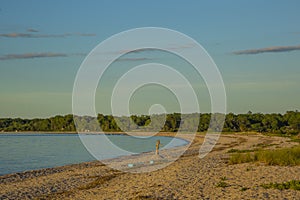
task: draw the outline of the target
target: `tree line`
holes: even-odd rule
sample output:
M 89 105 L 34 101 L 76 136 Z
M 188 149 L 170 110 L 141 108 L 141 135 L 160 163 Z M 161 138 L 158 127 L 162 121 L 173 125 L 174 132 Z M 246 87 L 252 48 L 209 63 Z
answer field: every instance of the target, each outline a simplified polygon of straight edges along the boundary
M 83 122 L 95 120 L 104 132 L 135 131 L 146 131 L 153 130 L 165 132 L 175 132 L 179 130 L 191 130 L 196 127 L 197 131 L 200 132 L 207 131 L 210 127 L 210 123 L 214 123 L 214 120 L 218 120 L 215 114 L 203 113 L 184 114 L 176 113 L 171 114 L 150 115 L 133 115 L 129 117 L 116 117 L 109 115 L 98 114 L 97 119 L 90 117 L 79 117 L 75 120 L 77 124 L 82 123 L 80 131 L 90 131 L 97 130 L 89 124 Z M 225 117 L 223 132 L 251 132 L 272 133 L 294 135 L 299 133 L 300 129 L 300 112 L 296 111 L 288 111 L 284 114 L 272 113 L 274 114 L 253 113 L 249 111 L 247 114 L 237 114 L 231 113 L 224 115 L 219 113 L 218 115 Z M 76 130 L 73 114 L 62 116 L 57 116 L 44 119 L 32 119 L 10 118 L 4 118 L 0 119 L 0 132 L 32 131 L 55 132 L 75 132 Z

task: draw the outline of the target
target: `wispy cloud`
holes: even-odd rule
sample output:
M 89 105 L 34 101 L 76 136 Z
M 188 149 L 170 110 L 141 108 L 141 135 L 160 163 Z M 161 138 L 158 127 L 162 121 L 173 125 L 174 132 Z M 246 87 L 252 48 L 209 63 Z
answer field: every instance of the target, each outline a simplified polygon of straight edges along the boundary
M 7 60 L 24 59 L 28 59 L 39 58 L 56 57 L 66 57 L 69 55 L 62 53 L 54 53 L 48 52 L 50 53 L 32 53 L 16 54 L 9 54 L 2 56 L 0 56 L 0 60 Z
M 80 56 L 85 56 L 88 54 L 86 53 L 68 53 L 70 54 L 64 53 L 59 53 L 47 52 L 45 53 L 33 53 L 13 54 L 5 54 L 7 55 L 0 56 L 0 60 L 8 60 L 27 59 L 42 58 L 59 57 Z M 9 34 L 0 34 L 0 37 L 30 37 L 28 38 L 33 37 L 32 34 L 35 37 L 48 37 L 52 36 L 59 37 L 65 37 L 70 35 L 89 36 L 94 36 L 94 34 L 77 33 L 73 34 L 53 35 L 40 35 L 28 33 L 11 33 Z M 135 61 L 152 60 L 152 58 L 142 57 L 129 57 L 127 58 L 120 58 L 116 60 L 117 62 L 126 61 Z M 122 50 L 119 52 L 127 53 L 131 52 L 135 53 L 139 53 L 145 51 L 157 51 L 157 49 L 154 49 L 150 48 L 148 49 L 128 50 Z M 177 48 L 191 48 L 191 46 L 179 46 L 175 47 L 171 47 L 168 49 Z M 31 32 L 33 32 L 32 29 Z M 34 30 L 37 31 L 39 30 Z M 115 53 L 117 52 L 112 52 Z
M 120 58 L 115 61 L 121 62 L 122 61 L 139 61 L 148 60 L 152 60 L 150 58 L 142 57 L 140 58 Z
M 296 45 L 298 46 L 278 46 L 263 48 L 258 49 L 254 49 L 242 50 L 233 52 L 233 54 L 238 55 L 249 55 L 253 54 L 270 53 L 286 52 L 300 50 L 300 45 Z
M 87 33 L 73 33 L 55 34 L 36 34 L 37 30 L 31 29 L 26 30 L 31 33 L 4 33 L 0 34 L 0 37 L 13 38 L 63 38 L 71 36 L 78 36 L 87 37 L 94 36 L 97 34 Z
M 89 54 L 85 53 L 73 53 L 69 55 L 76 56 L 87 56 Z
M 35 33 L 36 32 L 40 32 L 37 30 L 32 28 L 28 28 L 27 31 L 27 32 L 31 32 Z
M 145 53 L 162 51 L 166 50 L 167 51 L 178 50 L 183 49 L 194 48 L 195 46 L 195 44 L 191 44 L 172 44 L 166 45 L 163 50 L 155 48 L 149 48 L 131 49 L 121 49 L 117 51 L 107 51 L 99 52 L 99 54 L 118 54 L 116 55 L 123 54 L 136 54 Z M 155 58 L 144 57 L 140 57 L 136 56 L 138 57 L 127 57 L 123 58 L 123 57 L 116 60 L 117 62 L 126 61 L 139 61 L 148 60 L 152 60 Z
M 92 36 L 96 36 L 96 34 L 92 33 L 75 33 L 70 35 L 80 36 L 84 36 L 88 37 Z
M 168 50 L 172 50 L 185 49 L 187 49 L 192 48 L 196 45 L 192 43 L 188 44 L 180 45 L 173 45 L 167 48 Z
M 139 53 L 153 51 L 160 51 L 160 49 L 150 48 L 143 48 L 141 49 L 134 49 L 136 50 L 128 49 L 124 49 L 117 52 L 110 52 L 113 53 L 117 54 L 122 53 Z M 194 44 L 185 44 L 181 45 L 177 44 L 174 44 L 167 46 L 163 49 L 168 50 L 174 50 L 187 49 L 192 48 L 196 45 Z

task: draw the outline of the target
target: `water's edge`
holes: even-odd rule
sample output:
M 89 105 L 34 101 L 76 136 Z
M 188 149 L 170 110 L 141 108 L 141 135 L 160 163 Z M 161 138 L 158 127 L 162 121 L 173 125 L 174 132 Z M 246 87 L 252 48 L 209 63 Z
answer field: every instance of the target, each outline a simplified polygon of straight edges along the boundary
M 105 159 L 101 161 L 97 160 L 97 159 L 89 161 L 76 163 L 72 163 L 64 165 L 58 166 L 34 169 L 30 170 L 26 170 L 18 172 L 9 173 L 0 175 L 0 183 L 2 178 L 12 177 L 17 176 L 19 177 L 28 176 L 28 174 L 33 174 L 31 175 L 43 173 L 44 174 L 52 174 L 73 166 L 80 166 L 85 165 L 83 166 L 96 165 L 104 165 L 106 164 L 102 164 L 107 160 L 115 160 L 124 158 L 124 159 L 149 153 L 149 151 L 146 152 L 145 152 L 129 155 L 124 155 L 112 158 Z M 176 138 L 181 140 L 185 142 L 181 145 L 179 145 L 169 148 L 165 150 L 170 150 L 185 146 L 190 145 L 191 141 L 190 140 L 180 136 L 177 136 L 176 133 L 162 132 L 157 134 L 154 136 Z M 1 132 L 0 135 L 3 134 L 9 134 L 13 135 L 13 134 L 25 136 L 26 134 L 30 134 L 31 137 L 35 134 L 46 134 L 50 135 L 53 134 L 55 135 L 66 134 L 78 135 L 78 133 L 72 132 L 74 133 L 58 132 L 6 132 Z M 110 133 L 84 133 L 81 135 L 93 135 L 97 134 L 108 135 L 123 135 L 121 136 L 128 135 L 128 134 L 122 132 L 116 133 L 117 132 L 114 132 Z M 139 135 L 144 136 L 150 133 L 142 133 Z M 138 133 L 134 133 L 137 134 L 138 136 Z

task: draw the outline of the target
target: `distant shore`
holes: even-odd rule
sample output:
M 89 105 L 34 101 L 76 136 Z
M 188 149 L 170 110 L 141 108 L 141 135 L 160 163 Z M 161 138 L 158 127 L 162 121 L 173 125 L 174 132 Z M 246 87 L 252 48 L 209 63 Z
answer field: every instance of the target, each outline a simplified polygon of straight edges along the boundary
M 43 131 L 24 131 L 20 132 L 0 132 L 0 136 L 2 134 L 96 134 L 115 135 L 127 135 L 146 136 L 152 136 L 150 135 L 157 136 L 165 136 L 174 137 L 178 134 L 175 132 L 160 132 L 156 133 L 150 132 L 127 132 L 129 133 L 123 132 L 84 132 L 80 133 L 76 132 L 59 132 L 55 131 L 51 132 Z M 194 134 L 204 135 L 206 133 L 204 132 L 198 132 Z M 182 133 L 185 134 L 190 134 L 188 133 Z

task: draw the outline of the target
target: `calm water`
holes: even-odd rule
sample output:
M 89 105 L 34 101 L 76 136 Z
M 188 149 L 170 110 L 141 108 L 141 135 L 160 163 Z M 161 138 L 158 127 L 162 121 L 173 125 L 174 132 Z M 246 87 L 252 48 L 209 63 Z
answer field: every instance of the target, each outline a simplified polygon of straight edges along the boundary
M 95 160 L 95 159 L 85 148 L 77 134 L 0 134 L 0 175 L 36 169 L 46 168 Z M 160 140 L 162 145 L 166 148 L 170 148 L 175 146 L 179 146 L 187 144 L 187 142 L 180 139 L 165 137 L 137 138 L 119 135 L 109 135 L 108 138 L 112 143 L 128 151 L 136 153 L 146 152 L 154 150 L 156 140 Z M 84 135 L 83 137 L 88 141 L 93 141 L 98 147 L 100 146 L 104 148 L 108 145 L 106 140 L 104 140 L 105 135 Z M 97 156 L 103 159 L 114 158 L 119 156 L 133 154 L 131 153 L 105 151 L 98 155 Z

